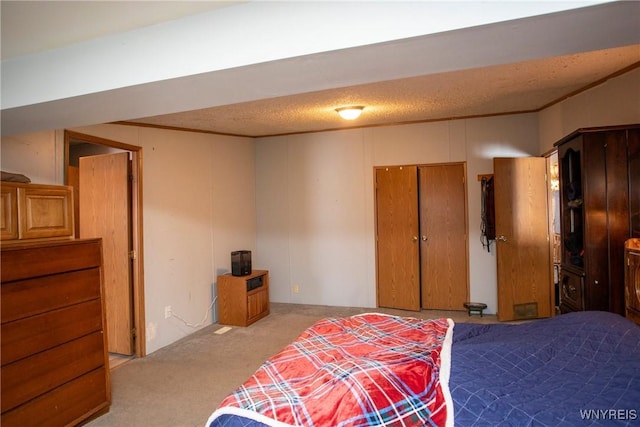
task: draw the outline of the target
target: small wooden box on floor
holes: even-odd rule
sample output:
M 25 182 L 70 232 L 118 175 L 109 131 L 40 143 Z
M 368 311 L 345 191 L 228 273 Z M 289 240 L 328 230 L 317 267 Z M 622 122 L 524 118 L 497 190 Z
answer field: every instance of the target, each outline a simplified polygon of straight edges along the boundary
M 269 275 L 267 270 L 253 270 L 250 275 L 242 276 L 235 276 L 228 274 L 218 276 L 218 302 L 219 316 L 218 323 L 227 325 L 240 326 L 247 326 L 268 315 L 270 310 L 269 299 Z M 250 290 L 250 284 L 262 282 L 260 286 Z
M 76 425 L 96 415 L 108 411 L 111 399 L 110 392 L 108 358 L 104 325 L 102 267 L 102 247 L 100 239 L 88 239 L 2 245 L 2 262 L 0 296 L 1 337 L 0 342 L 1 372 L 1 411 L 0 422 L 3 427 L 20 426 L 57 426 Z

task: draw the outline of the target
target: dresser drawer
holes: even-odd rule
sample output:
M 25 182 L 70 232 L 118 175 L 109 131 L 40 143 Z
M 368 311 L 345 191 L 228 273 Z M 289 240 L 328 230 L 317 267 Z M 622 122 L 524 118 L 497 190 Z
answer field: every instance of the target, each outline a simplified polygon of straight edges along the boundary
M 91 414 L 94 414 L 109 406 L 109 396 L 107 392 L 106 375 L 105 368 L 99 368 L 47 393 L 16 408 L 2 414 L 2 427 L 30 427 L 75 425 Z
M 29 244 L 2 246 L 2 268 L 0 272 L 0 277 L 3 284 L 12 281 L 38 277 L 79 270 L 94 267 L 100 267 L 102 263 L 101 240 L 87 240 L 85 241 L 74 241 L 52 242 L 43 245 Z
M 105 362 L 105 357 L 102 332 L 96 332 L 47 351 L 38 353 L 34 355 L 2 367 L 1 372 L 0 384 L 2 391 L 1 409 L 3 413 L 91 371 L 104 366 Z
M 100 268 L 93 268 L 87 270 L 83 270 L 26 280 L 4 283 L 0 288 L 0 310 L 1 322 L 5 323 L 83 302 L 100 298 Z
M 12 322 L 2 324 L 1 329 L 2 338 L 0 352 L 1 361 L 3 366 L 35 353 L 49 349 L 93 332 L 102 330 L 102 308 L 100 299 L 87 302 L 35 316 L 30 317 Z

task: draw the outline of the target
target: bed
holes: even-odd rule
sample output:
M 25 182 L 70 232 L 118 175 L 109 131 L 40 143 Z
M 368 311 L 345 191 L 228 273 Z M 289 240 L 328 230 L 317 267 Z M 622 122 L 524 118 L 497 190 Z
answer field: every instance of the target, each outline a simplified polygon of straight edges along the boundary
M 638 425 L 640 421 L 640 327 L 617 314 L 602 312 L 577 312 L 517 325 L 497 324 L 453 323 L 450 319 L 427 320 L 372 313 L 343 318 L 323 319 L 312 326 L 258 369 L 255 374 L 224 400 L 207 420 L 206 427 L 288 426 L 293 425 L 338 426 L 400 425 L 475 426 Z

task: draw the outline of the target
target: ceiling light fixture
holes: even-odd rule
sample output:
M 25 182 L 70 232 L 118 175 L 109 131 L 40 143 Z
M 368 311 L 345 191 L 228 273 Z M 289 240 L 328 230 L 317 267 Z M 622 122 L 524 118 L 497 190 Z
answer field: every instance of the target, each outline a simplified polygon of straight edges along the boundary
M 336 111 L 343 119 L 348 120 L 355 120 L 360 116 L 362 112 L 365 107 L 363 106 L 351 106 L 349 107 L 345 107 L 336 109 Z

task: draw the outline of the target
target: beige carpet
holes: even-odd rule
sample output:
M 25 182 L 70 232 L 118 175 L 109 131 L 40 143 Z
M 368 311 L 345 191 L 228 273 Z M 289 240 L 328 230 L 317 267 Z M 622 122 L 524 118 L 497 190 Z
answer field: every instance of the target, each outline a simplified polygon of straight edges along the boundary
M 111 370 L 112 405 L 108 413 L 88 423 L 89 427 L 117 427 L 125 426 L 148 427 L 203 427 L 209 416 L 225 396 L 232 392 L 243 382 L 267 359 L 293 340 L 306 328 L 323 317 L 347 316 L 372 311 L 422 318 L 450 317 L 457 322 L 496 322 L 496 316 L 486 315 L 482 318 L 477 315 L 469 317 L 465 311 L 426 311 L 418 312 L 384 309 L 369 309 L 283 304 L 272 304 L 270 315 L 246 328 L 236 327 L 221 335 L 214 333 L 223 326 L 216 324 L 206 327 L 179 341 L 142 358 L 132 360 Z

